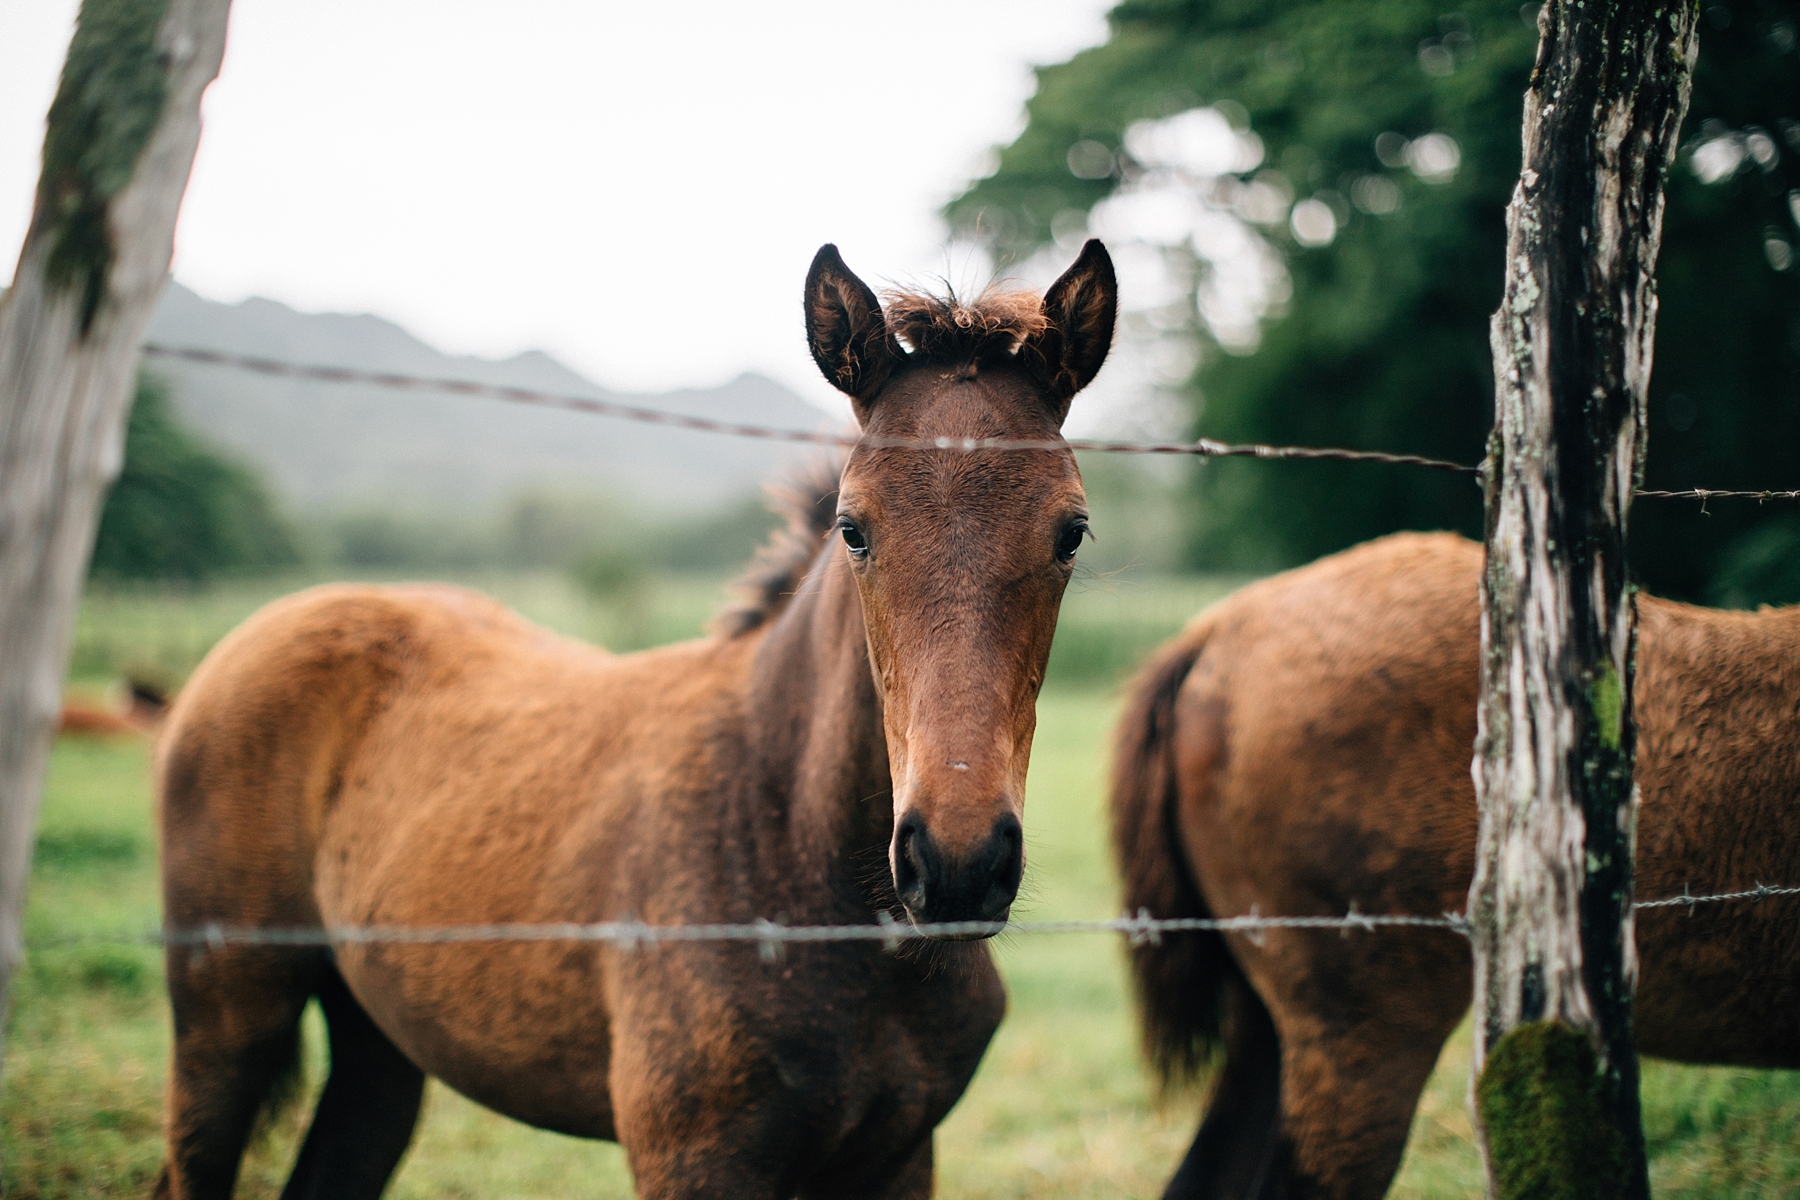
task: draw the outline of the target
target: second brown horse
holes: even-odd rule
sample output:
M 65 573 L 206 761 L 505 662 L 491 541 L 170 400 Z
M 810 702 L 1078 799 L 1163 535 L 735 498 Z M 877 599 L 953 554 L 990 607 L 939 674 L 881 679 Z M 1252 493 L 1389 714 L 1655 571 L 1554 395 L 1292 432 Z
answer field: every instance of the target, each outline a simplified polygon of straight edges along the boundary
M 1070 401 L 1106 358 L 1117 305 L 1111 264 L 1097 241 L 1044 296 L 893 297 L 887 310 L 826 246 L 805 283 L 806 330 L 818 366 L 849 396 L 868 439 L 762 566 L 755 601 L 701 641 L 617 658 L 537 629 L 480 596 L 441 586 L 318 589 L 272 605 L 224 640 L 180 694 L 160 754 L 165 906 L 171 925 L 322 927 L 571 922 L 862 924 L 888 913 L 921 921 L 1004 920 L 1021 881 L 1024 783 L 1040 682 L 1086 516 L 1079 474 L 1067 448 L 957 452 L 894 445 L 922 439 L 1019 439 L 1055 443 Z M 767 964 L 755 944 L 711 943 L 638 948 L 543 942 L 172 949 L 167 969 L 176 1027 L 162 1196 L 180 1200 L 228 1197 L 254 1117 L 294 1049 L 302 1008 L 317 995 L 329 1025 L 331 1072 L 284 1197 L 357 1200 L 378 1196 L 409 1142 L 427 1073 L 498 1111 L 541 1127 L 623 1143 L 642 1198 L 922 1198 L 933 1189 L 932 1130 L 964 1090 L 1003 1011 L 1004 995 L 985 946 L 964 942 L 887 955 L 878 942 L 795 945 Z
M 1161 916 L 1440 914 L 1465 908 L 1474 862 L 1477 816 L 1471 773 L 1478 682 L 1480 545 L 1447 535 L 1396 535 L 1252 585 L 1204 613 L 1160 653 L 1138 682 L 1120 731 L 1113 800 L 1116 838 L 1129 908 Z M 1133 951 L 1148 1048 L 1164 1072 L 1178 1076 L 1222 1051 L 1205 1121 L 1166 1194 L 1172 1200 L 1382 1197 L 1399 1166 L 1419 1095 L 1472 996 L 1470 945 L 1452 931 L 1391 929 L 1368 932 L 1297 930 L 1172 936 Z M 1645 899 L 1724 892 L 1800 881 L 1800 607 L 1749 613 L 1717 612 L 1641 596 L 1637 686 L 1638 894 Z M 1800 898 L 1639 911 L 1636 1028 L 1643 1053 L 1692 1062 L 1800 1068 Z

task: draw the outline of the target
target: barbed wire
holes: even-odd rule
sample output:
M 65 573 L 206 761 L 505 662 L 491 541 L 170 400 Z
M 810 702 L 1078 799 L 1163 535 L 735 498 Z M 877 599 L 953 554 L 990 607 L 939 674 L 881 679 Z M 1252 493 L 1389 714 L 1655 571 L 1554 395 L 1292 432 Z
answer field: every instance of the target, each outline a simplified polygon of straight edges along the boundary
M 1484 478 L 1484 467 L 1418 455 L 1332 447 L 1281 446 L 1257 443 L 1227 443 L 1205 438 L 1183 441 L 1139 442 L 1103 439 L 912 438 L 784 428 L 719 420 L 589 397 L 474 381 L 293 362 L 206 349 L 147 343 L 142 348 L 145 355 L 276 376 L 337 384 L 358 384 L 398 390 L 443 392 L 559 409 L 636 422 L 751 439 L 830 446 L 959 451 L 1071 451 L 1226 458 L 1360 462 L 1419 467 Z M 1678 491 L 1639 489 L 1636 498 L 1709 500 L 1713 499 L 1800 500 L 1800 490 L 1733 490 L 1696 488 Z
M 1700 501 L 1704 513 L 1706 502 L 1713 499 L 1754 499 L 1760 502 L 1775 500 L 1800 500 L 1800 490 L 1779 491 L 1727 490 L 1694 488 L 1676 491 L 1639 489 L 1634 495 L 1638 498 L 1673 499 L 1695 499 Z
M 203 349 L 147 343 L 142 350 L 148 356 L 233 368 L 273 376 L 414 391 L 436 391 L 579 412 L 605 417 L 745 438 L 829 446 L 958 451 L 1078 451 L 1216 457 L 1373 462 L 1479 475 L 1480 467 L 1416 455 L 1346 449 L 1223 443 L 1205 437 L 1191 441 L 1136 442 L 1098 439 L 915 438 L 784 428 L 725 421 L 593 398 L 496 384 L 291 362 Z
M 1155 941 L 1165 932 L 1256 932 L 1275 929 L 1374 929 L 1393 926 L 1436 928 L 1464 932 L 1467 924 L 1460 916 L 1366 915 L 1353 912 L 1346 916 L 1248 916 L 1225 918 L 1152 918 L 1147 912 L 1118 918 L 1005 922 L 970 921 L 925 923 L 902 922 L 885 913 L 874 925 L 785 925 L 770 921 L 659 926 L 631 920 L 590 923 L 476 924 L 433 926 L 253 927 L 214 924 L 133 934 L 74 935 L 31 943 L 33 949 L 132 944 L 218 948 L 234 945 L 325 947 L 337 945 L 568 941 L 609 943 L 629 947 L 641 944 L 713 942 L 800 943 L 879 941 L 889 943 L 1018 934 L 1119 933 L 1137 941 Z
M 1767 898 L 1800 895 L 1800 887 L 1773 887 L 1759 883 L 1754 888 L 1735 892 L 1722 893 L 1699 897 L 1691 896 L 1684 885 L 1683 895 L 1652 901 L 1644 901 L 1633 904 L 1634 911 L 1672 907 L 1686 907 L 1690 916 L 1695 904 L 1742 900 L 1760 901 Z
M 329 947 L 378 944 L 433 945 L 472 943 L 563 941 L 612 944 L 624 949 L 664 943 L 743 942 L 760 944 L 766 958 L 775 947 L 793 943 L 881 942 L 891 950 L 906 942 L 1019 934 L 1107 933 L 1125 935 L 1133 944 L 1158 943 L 1164 934 L 1200 932 L 1243 933 L 1255 940 L 1264 932 L 1280 930 L 1336 930 L 1344 934 L 1394 928 L 1441 929 L 1467 937 L 1472 926 L 1465 914 L 1363 914 L 1353 906 L 1342 916 L 1262 916 L 1253 908 L 1251 914 L 1221 918 L 1154 918 L 1145 910 L 1116 918 L 996 922 L 974 921 L 925 923 L 901 922 L 883 911 L 873 925 L 785 925 L 771 921 L 662 925 L 627 919 L 601 922 L 484 923 L 426 926 L 397 925 L 276 927 L 235 926 L 218 923 L 132 933 L 75 934 L 29 941 L 28 949 L 43 950 L 102 945 L 145 945 L 221 949 L 232 946 Z M 1776 887 L 1760 884 L 1751 889 L 1697 896 L 1685 889 L 1679 896 L 1633 903 L 1633 912 L 1684 906 L 1690 915 L 1697 905 L 1800 895 L 1800 887 Z

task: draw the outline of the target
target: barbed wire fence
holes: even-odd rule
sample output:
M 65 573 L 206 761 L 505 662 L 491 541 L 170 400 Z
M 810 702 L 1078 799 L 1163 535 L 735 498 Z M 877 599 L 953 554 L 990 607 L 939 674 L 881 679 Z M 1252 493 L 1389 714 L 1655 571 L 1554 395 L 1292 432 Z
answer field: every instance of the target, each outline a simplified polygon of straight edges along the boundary
M 461 924 L 426 926 L 235 926 L 218 923 L 127 933 L 69 935 L 33 943 L 35 950 L 102 945 L 143 945 L 213 950 L 236 946 L 301 947 L 567 941 L 610 944 L 626 950 L 667 943 L 744 942 L 760 944 L 765 959 L 775 957 L 781 945 L 796 943 L 881 942 L 891 951 L 906 942 L 1019 934 L 1114 934 L 1126 936 L 1132 944 L 1159 943 L 1163 935 L 1202 932 L 1241 933 L 1255 941 L 1262 932 L 1285 930 L 1336 930 L 1344 935 L 1388 929 L 1436 929 L 1468 937 L 1471 926 L 1466 915 L 1363 914 L 1352 905 L 1344 916 L 1263 916 L 1258 913 L 1224 918 L 1155 918 L 1145 909 L 1118 918 L 987 922 L 908 923 L 883 912 L 876 923 L 849 925 L 786 925 L 771 921 L 669 925 L 635 921 Z M 1689 893 L 1633 904 L 1633 912 L 1682 907 L 1690 916 L 1699 905 L 1800 896 L 1800 887 L 1776 887 L 1759 883 L 1752 888 L 1702 895 Z
M 630 919 L 588 923 L 480 923 L 421 926 L 368 925 L 267 927 L 217 923 L 143 931 L 64 935 L 27 941 L 32 951 L 101 946 L 159 946 L 209 952 L 235 947 L 316 947 L 557 942 L 605 944 L 628 950 L 667 944 L 754 943 L 765 963 L 777 960 L 788 944 L 879 942 L 891 952 L 910 942 L 1023 934 L 1112 934 L 1126 937 L 1134 945 L 1159 942 L 1162 936 L 1201 932 L 1239 933 L 1256 942 L 1270 931 L 1336 931 L 1342 934 L 1400 929 L 1447 931 L 1468 938 L 1472 926 L 1466 914 L 1364 914 L 1352 904 L 1344 915 L 1245 915 L 1217 918 L 1157 918 L 1145 910 L 1109 919 L 913 923 L 879 910 L 875 924 L 787 925 L 767 920 L 732 923 L 652 924 Z M 1483 466 L 1414 455 L 1342 448 L 1223 443 L 1213 440 L 1142 442 L 1095 439 L 900 438 L 729 422 L 589 397 L 471 381 L 311 364 L 152 343 L 143 346 L 145 356 L 327 383 L 488 398 L 636 422 L 744 438 L 839 447 L 964 452 L 993 451 L 1071 451 L 1226 458 L 1360 462 L 1417 467 L 1483 477 Z M 1694 896 L 1685 886 L 1681 895 L 1634 902 L 1632 912 L 1681 908 L 1691 917 L 1698 906 L 1800 896 L 1800 887 L 1757 884 L 1750 888 Z M 1637 498 L 1710 500 L 1715 499 L 1800 500 L 1800 490 L 1694 489 L 1679 491 L 1638 489 Z
M 905 438 L 823 430 L 803 430 L 724 421 L 590 397 L 472 381 L 293 362 L 205 349 L 149 343 L 142 348 L 145 356 L 241 370 L 269 376 L 406 391 L 481 397 L 540 407 L 555 408 L 620 420 L 751 439 L 852 448 L 975 451 L 1063 451 L 1226 458 L 1356 462 L 1419 467 L 1483 478 L 1483 466 L 1418 455 L 1332 447 L 1279 446 L 1257 443 L 1227 443 L 1209 439 L 1143 442 L 1101 439 Z M 1800 491 L 1696 489 L 1682 491 L 1638 490 L 1638 498 L 1800 500 Z
M 1189 442 L 1133 442 L 1090 439 L 910 438 L 821 430 L 802 430 L 723 421 L 589 397 L 471 381 L 291 362 L 151 343 L 143 348 L 147 356 L 232 368 L 270 376 L 407 391 L 483 397 L 533 406 L 561 409 L 634 422 L 751 439 L 851 448 L 974 451 L 1082 451 L 1211 457 L 1242 457 L 1377 462 L 1478 475 L 1479 467 L 1416 455 L 1342 449 L 1223 443 L 1204 438 Z

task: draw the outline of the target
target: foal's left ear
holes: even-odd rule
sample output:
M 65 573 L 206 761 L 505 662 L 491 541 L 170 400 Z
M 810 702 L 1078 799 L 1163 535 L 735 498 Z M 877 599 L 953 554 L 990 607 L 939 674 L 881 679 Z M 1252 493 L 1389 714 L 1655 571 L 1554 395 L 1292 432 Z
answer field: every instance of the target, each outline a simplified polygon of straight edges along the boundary
M 834 244 L 826 244 L 818 250 L 805 282 L 805 324 L 812 357 L 830 383 L 851 398 L 857 420 L 866 426 L 870 404 L 904 353 L 886 327 L 884 315 L 874 292 L 846 266 Z
M 1089 239 L 1074 264 L 1052 285 L 1043 298 L 1043 312 L 1048 322 L 1043 330 L 1029 338 L 1020 349 L 1020 358 L 1035 370 L 1048 388 L 1059 425 L 1066 416 L 1073 395 L 1093 380 L 1106 358 L 1113 338 L 1117 311 L 1117 282 L 1111 258 L 1099 239 Z

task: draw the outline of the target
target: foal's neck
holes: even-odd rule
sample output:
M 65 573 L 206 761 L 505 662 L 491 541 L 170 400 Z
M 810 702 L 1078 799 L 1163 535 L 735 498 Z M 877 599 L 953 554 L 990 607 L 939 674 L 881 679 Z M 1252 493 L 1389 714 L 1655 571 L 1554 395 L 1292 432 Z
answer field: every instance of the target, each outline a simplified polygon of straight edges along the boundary
M 774 617 L 754 655 L 745 691 L 750 777 L 741 794 L 752 810 L 741 815 L 744 828 L 755 829 L 758 855 L 768 866 L 792 872 L 795 883 L 814 888 L 827 880 L 851 904 L 866 903 L 887 880 L 886 851 L 892 830 L 892 790 L 879 696 L 874 687 L 858 591 L 834 543 L 823 548 L 787 605 Z

